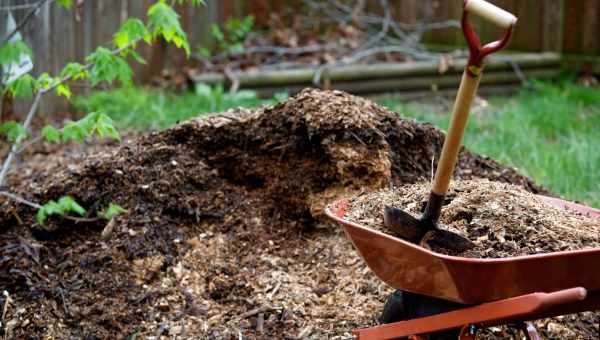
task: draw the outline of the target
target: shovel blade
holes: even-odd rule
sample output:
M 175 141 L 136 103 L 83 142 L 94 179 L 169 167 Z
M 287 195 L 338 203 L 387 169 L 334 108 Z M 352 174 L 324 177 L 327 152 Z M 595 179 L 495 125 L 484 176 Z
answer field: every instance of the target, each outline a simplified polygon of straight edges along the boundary
M 420 244 L 424 241 L 429 244 L 441 247 L 459 253 L 465 251 L 474 247 L 474 244 L 466 238 L 450 231 L 439 228 L 429 220 L 419 219 L 404 211 L 398 208 L 386 205 L 384 208 L 384 222 L 387 228 L 394 232 L 398 236 L 413 243 Z M 423 240 L 425 236 L 428 240 Z
M 419 242 L 420 240 L 428 230 L 423 227 L 421 221 L 410 214 L 398 208 L 386 205 L 384 208 L 384 222 L 386 226 L 400 237 L 413 242 Z

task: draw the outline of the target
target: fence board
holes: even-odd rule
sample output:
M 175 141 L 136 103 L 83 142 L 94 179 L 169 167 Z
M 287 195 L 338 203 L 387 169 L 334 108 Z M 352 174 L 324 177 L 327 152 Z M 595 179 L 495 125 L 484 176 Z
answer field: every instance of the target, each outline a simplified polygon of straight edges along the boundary
M 157 0 L 113 0 L 83 1 L 79 8 L 69 11 L 59 8 L 56 4 L 44 5 L 31 22 L 21 32 L 34 51 L 35 59 L 34 75 L 44 71 L 55 75 L 68 61 L 80 61 L 98 46 L 110 42 L 113 34 L 128 15 L 145 20 L 146 9 Z M 510 48 L 529 51 L 561 51 L 571 54 L 600 54 L 600 0 L 573 1 L 559 0 L 489 0 L 516 14 L 520 19 Z M 303 8 L 301 0 L 206 0 L 206 6 L 195 7 L 191 5 L 179 6 L 184 28 L 189 35 L 191 49 L 196 52 L 200 46 L 211 45 L 210 23 L 222 23 L 227 17 L 254 14 L 259 27 L 267 28 L 272 13 L 288 18 Z M 443 1 L 439 0 L 388 0 L 395 18 L 406 23 L 416 23 L 430 16 L 432 20 L 459 19 L 462 7 L 462 0 Z M 138 80 L 147 81 L 165 66 L 178 66 L 183 62 L 181 52 L 170 48 L 166 50 L 162 44 L 151 48 L 141 43 L 139 53 L 149 61 L 149 66 L 133 66 Z M 425 35 L 425 41 L 431 43 L 462 44 L 463 40 L 460 30 L 456 29 L 431 31 Z M 495 39 L 501 32 L 496 28 L 478 23 L 477 25 L 483 40 Z M 40 0 L 2 0 L 4 6 L 36 3 Z M 381 13 L 380 0 L 367 0 L 367 8 Z M 29 11 L 25 9 L 12 11 L 18 22 Z
M 558 52 L 562 50 L 563 36 L 563 28 L 564 24 L 563 20 L 564 6 L 564 2 L 561 0 L 550 0 L 541 2 L 543 17 L 542 15 L 541 46 L 542 50 Z
M 583 53 L 590 54 L 600 51 L 600 39 L 598 38 L 600 33 L 600 0 L 588 0 L 584 2 L 583 23 L 584 23 L 582 33 L 582 44 L 580 48 Z

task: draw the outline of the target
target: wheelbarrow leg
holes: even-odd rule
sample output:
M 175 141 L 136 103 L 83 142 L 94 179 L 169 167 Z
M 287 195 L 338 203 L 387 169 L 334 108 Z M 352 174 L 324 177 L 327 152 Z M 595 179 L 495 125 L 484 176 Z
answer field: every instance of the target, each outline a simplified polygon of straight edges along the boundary
M 463 308 L 467 306 L 456 303 L 399 290 L 389 295 L 379 320 L 381 324 L 387 324 L 400 321 L 416 319 L 439 314 Z M 456 340 L 458 336 L 460 329 L 455 329 L 434 333 L 424 336 L 413 335 L 413 340 Z

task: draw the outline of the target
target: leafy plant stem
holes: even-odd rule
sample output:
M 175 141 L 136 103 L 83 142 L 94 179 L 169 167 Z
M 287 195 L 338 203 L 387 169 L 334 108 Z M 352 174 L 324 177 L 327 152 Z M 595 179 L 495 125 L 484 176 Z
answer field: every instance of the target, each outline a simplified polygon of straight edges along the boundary
M 36 95 L 24 122 L 23 127 L 28 130 L 34 117 L 42 97 L 46 93 L 52 90 L 60 84 L 70 80 L 73 76 L 69 75 L 62 78 L 57 82 L 47 88 L 39 89 Z M 3 186 L 6 176 L 12 165 L 14 158 L 23 148 L 19 149 L 19 146 L 25 136 L 21 134 L 13 144 L 12 143 L 11 149 L 0 170 L 0 187 Z M 123 47 L 112 50 L 110 54 L 116 55 L 135 45 L 141 39 L 138 39 Z M 88 63 L 83 68 L 84 70 L 88 70 L 93 67 L 93 63 Z M 27 146 L 31 144 L 30 142 Z
M 0 196 L 3 196 L 17 202 L 28 206 L 35 209 L 41 209 L 42 205 L 28 200 L 24 198 L 9 192 L 5 191 L 0 191 Z M 101 219 L 100 217 L 89 218 L 85 217 L 79 217 L 68 215 L 61 215 L 62 218 L 78 223 L 88 223 L 97 221 Z
M 19 145 L 24 137 L 24 135 L 19 135 L 15 142 L 12 145 L 9 153 L 2 166 L 2 168 L 0 171 L 0 188 L 3 185 L 7 174 L 18 151 Z M 40 101 L 45 91 L 41 90 L 37 92 L 37 93 L 23 125 L 26 130 L 30 128 L 29 127 L 37 110 Z

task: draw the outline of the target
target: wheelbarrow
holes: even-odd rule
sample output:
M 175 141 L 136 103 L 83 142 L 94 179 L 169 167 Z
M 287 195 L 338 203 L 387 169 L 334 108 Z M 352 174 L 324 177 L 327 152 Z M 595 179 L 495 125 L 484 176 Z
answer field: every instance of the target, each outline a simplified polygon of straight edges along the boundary
M 467 305 L 460 309 L 421 318 L 382 325 L 353 331 L 359 339 L 392 339 L 434 333 L 458 328 L 462 329 L 460 339 L 471 339 L 476 329 L 505 324 L 523 325 L 530 339 L 536 339 L 535 330 L 522 322 L 556 316 L 600 309 L 600 270 L 581 270 L 600 263 L 600 249 L 579 250 L 497 259 L 473 259 L 439 254 L 404 240 L 352 222 L 345 218 L 348 201 L 343 199 L 330 205 L 326 211 L 327 215 L 342 225 L 347 236 L 370 269 L 378 278 L 395 289 Z M 576 211 L 600 219 L 600 210 L 554 198 L 539 196 L 547 204 Z
M 528 339 L 539 339 L 537 332 L 527 321 L 562 315 L 600 309 L 600 270 L 581 270 L 591 265 L 600 263 L 600 248 L 497 259 L 473 259 L 439 254 L 407 241 L 352 222 L 345 218 L 348 201 L 343 199 L 328 206 L 325 213 L 343 226 L 346 234 L 364 261 L 376 276 L 391 287 L 422 298 L 416 302 L 433 299 L 436 312 L 428 312 L 410 319 L 353 331 L 359 339 L 392 339 L 406 337 L 417 339 L 427 339 L 427 335 L 450 330 L 461 339 L 476 339 L 477 329 L 512 323 L 522 329 Z M 479 81 L 484 57 L 504 47 L 509 41 L 516 18 L 510 14 L 482 0 L 465 0 L 462 27 L 470 49 L 470 58 L 465 70 L 457 98 L 451 124 L 442 152 L 425 217 L 439 217 L 443 196 L 447 190 L 456 160 L 470 105 Z M 482 16 L 507 30 L 501 40 L 488 44 L 481 48 L 479 40 L 468 19 L 469 12 Z M 600 219 L 600 210 L 546 196 L 538 196 L 547 204 L 576 211 Z

